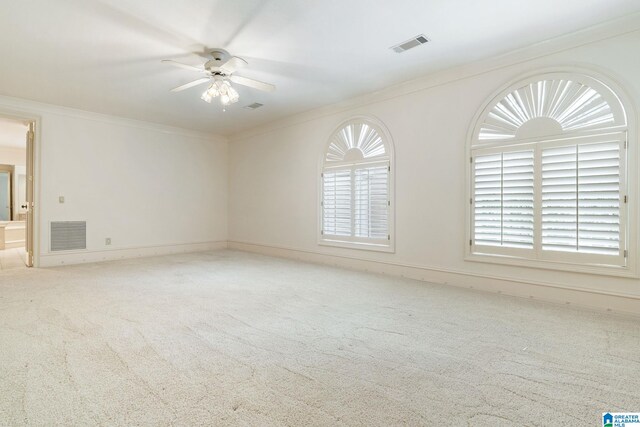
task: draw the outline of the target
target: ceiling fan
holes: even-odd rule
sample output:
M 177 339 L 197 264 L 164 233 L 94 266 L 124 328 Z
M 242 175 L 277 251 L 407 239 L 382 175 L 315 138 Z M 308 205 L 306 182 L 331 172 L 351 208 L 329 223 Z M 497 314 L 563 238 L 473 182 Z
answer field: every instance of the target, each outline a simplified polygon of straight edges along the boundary
M 232 56 L 225 50 L 216 48 L 208 50 L 204 55 L 209 60 L 200 66 L 193 66 L 167 59 L 161 61 L 180 68 L 198 72 L 205 75 L 203 77 L 172 89 L 171 92 L 178 92 L 207 83 L 209 83 L 208 87 L 204 92 L 201 97 L 206 102 L 211 103 L 214 98 L 220 97 L 220 102 L 224 107 L 239 100 L 239 93 L 232 87 L 231 82 L 264 91 L 271 92 L 275 90 L 275 86 L 271 84 L 240 76 L 234 75 L 235 71 L 247 65 L 246 61 L 240 57 Z

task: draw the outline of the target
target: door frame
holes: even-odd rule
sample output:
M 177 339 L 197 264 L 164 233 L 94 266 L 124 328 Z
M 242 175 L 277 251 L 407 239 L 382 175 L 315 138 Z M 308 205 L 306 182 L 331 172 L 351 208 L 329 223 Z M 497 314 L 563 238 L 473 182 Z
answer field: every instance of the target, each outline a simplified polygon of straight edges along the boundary
M 0 116 L 6 118 L 19 121 L 23 121 L 27 126 L 30 122 L 34 124 L 34 138 L 33 142 L 32 159 L 27 159 L 27 162 L 31 161 L 33 166 L 33 229 L 31 233 L 31 246 L 33 249 L 33 267 L 38 267 L 40 264 L 40 251 L 41 233 L 40 220 L 41 216 L 40 211 L 41 192 L 40 194 L 41 158 L 41 127 L 42 119 L 39 115 L 17 110 L 14 110 L 0 106 Z M 25 135 L 25 145 L 26 143 L 26 133 Z

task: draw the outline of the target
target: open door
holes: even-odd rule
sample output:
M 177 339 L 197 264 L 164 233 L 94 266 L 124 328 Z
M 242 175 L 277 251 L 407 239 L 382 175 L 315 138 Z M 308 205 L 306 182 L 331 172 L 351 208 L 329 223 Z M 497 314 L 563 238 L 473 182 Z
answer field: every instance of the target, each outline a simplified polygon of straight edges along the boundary
M 22 207 L 26 210 L 26 263 L 28 267 L 33 267 L 34 251 L 34 165 L 34 149 L 35 123 L 30 121 L 26 137 L 26 149 L 27 153 L 26 168 L 26 205 Z

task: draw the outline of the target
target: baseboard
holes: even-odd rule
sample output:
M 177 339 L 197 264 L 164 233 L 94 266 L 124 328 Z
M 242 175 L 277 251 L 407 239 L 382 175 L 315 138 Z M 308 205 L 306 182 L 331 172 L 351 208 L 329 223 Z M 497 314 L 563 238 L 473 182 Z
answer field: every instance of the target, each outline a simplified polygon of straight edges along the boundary
M 16 241 L 6 241 L 5 244 L 4 248 L 6 249 L 19 248 L 25 248 L 25 241 L 23 240 L 18 240 Z
M 598 290 L 590 290 L 566 287 L 555 283 L 534 282 L 502 277 L 488 276 L 478 274 L 427 267 L 372 261 L 349 257 L 323 254 L 315 252 L 241 242 L 229 241 L 228 248 L 278 257 L 346 268 L 354 270 L 378 273 L 414 279 L 432 283 L 447 285 L 537 300 L 559 304 L 567 304 L 600 311 L 613 312 L 635 316 L 640 316 L 640 295 L 616 294 Z
M 223 249 L 227 248 L 227 241 L 211 241 L 198 243 L 141 247 L 125 248 L 116 248 L 107 250 L 95 251 L 73 251 L 41 254 L 39 260 L 37 267 L 50 267 L 62 265 L 88 263 L 132 258 L 156 256 L 180 253 L 199 252 L 203 251 Z

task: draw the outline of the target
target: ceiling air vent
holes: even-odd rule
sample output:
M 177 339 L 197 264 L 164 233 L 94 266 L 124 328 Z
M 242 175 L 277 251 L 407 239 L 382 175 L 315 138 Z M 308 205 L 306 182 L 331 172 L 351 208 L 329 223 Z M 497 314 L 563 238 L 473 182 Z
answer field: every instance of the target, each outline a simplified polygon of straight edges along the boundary
M 254 103 L 253 103 L 242 108 L 253 110 L 254 110 L 263 106 L 263 104 L 256 102 Z
M 410 39 L 406 41 L 392 47 L 390 48 L 397 53 L 401 53 L 405 51 L 424 44 L 428 43 L 430 41 L 423 33 Z
M 86 249 L 86 221 L 55 221 L 50 223 L 51 250 L 52 252 L 72 250 L 82 250 Z

